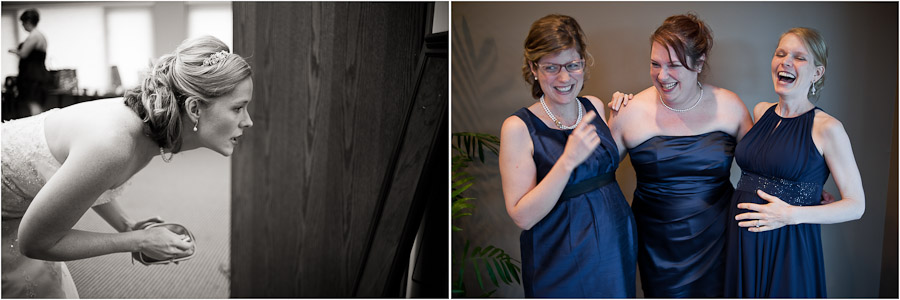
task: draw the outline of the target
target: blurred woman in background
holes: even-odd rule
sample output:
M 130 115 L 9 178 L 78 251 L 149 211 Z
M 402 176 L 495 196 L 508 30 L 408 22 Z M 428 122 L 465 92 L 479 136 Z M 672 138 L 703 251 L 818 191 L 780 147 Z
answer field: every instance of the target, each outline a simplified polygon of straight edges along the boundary
M 2 123 L 2 237 L 4 250 L 2 254 L 2 297 L 7 298 L 49 297 L 54 298 L 77 297 L 77 291 L 66 267 L 62 262 L 121 252 L 141 252 L 152 259 L 167 260 L 192 255 L 195 246 L 190 239 L 160 227 L 141 230 L 147 222 L 162 222 L 157 218 L 135 222 L 123 212 L 116 200 L 126 182 L 158 155 L 167 163 L 175 153 L 203 147 L 230 156 L 244 131 L 253 125 L 247 109 L 252 97 L 253 86 L 250 67 L 242 57 L 231 52 L 220 39 L 207 36 L 183 42 L 173 53 L 162 56 L 154 65 L 142 85 L 126 93 L 125 97 L 92 101 L 48 111 L 35 116 Z M 114 234 L 80 231 L 72 228 L 90 207 L 119 232 Z
M 40 19 L 40 15 L 36 9 L 27 9 L 20 17 L 24 30 L 29 33 L 28 37 L 14 49 L 9 50 L 10 53 L 16 54 L 19 58 L 19 72 L 17 76 L 17 89 L 19 93 L 18 103 L 27 103 L 31 115 L 35 115 L 42 112 L 46 96 L 46 88 L 51 76 L 45 65 L 47 53 L 48 43 L 43 33 L 37 29 L 37 25 Z

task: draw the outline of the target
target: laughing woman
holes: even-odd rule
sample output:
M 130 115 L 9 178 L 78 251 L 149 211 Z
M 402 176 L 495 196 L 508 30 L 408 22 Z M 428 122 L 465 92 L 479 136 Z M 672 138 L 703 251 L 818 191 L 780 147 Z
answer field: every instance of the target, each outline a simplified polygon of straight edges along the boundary
M 826 43 L 817 31 L 807 28 L 792 28 L 781 36 L 771 62 L 771 73 L 775 91 L 779 98 L 777 103 L 760 102 L 753 111 L 757 119 L 753 127 L 736 147 L 735 159 L 742 169 L 742 175 L 732 199 L 729 216 L 738 221 L 729 221 L 726 272 L 726 297 L 757 297 L 766 298 L 811 297 L 826 298 L 826 284 L 821 241 L 820 224 L 833 224 L 859 219 L 865 211 L 865 199 L 861 178 L 851 147 L 849 138 L 841 122 L 814 105 L 809 99 L 822 94 L 827 63 Z M 825 204 L 820 203 L 819 196 L 830 173 L 833 177 L 843 199 Z
M 650 78 L 653 85 L 634 96 L 632 101 L 611 114 L 610 125 L 614 138 L 624 145 L 622 152 L 628 151 L 637 176 L 637 182 L 632 207 L 638 230 L 638 263 L 644 295 L 653 298 L 687 298 L 723 297 L 725 230 L 729 220 L 727 214 L 733 189 L 729 179 L 735 145 L 751 127 L 750 115 L 741 99 L 734 92 L 700 81 L 713 43 L 712 33 L 705 23 L 693 14 L 669 16 L 650 38 Z M 614 110 L 622 100 L 621 93 L 617 93 L 610 102 Z
M 635 296 L 635 274 L 636 236 L 633 216 L 615 178 L 620 153 L 604 120 L 604 104 L 594 97 L 577 97 L 583 86 L 587 69 L 585 59 L 590 59 L 583 31 L 573 18 L 560 15 L 549 15 L 534 22 L 525 41 L 523 75 L 536 102 L 517 111 L 502 124 L 499 160 L 503 192 L 508 214 L 523 231 L 520 238 L 523 282 L 526 297 L 545 297 L 606 298 Z
M 213 37 L 201 37 L 181 44 L 175 51 L 160 58 L 142 84 L 121 98 L 99 100 L 48 111 L 35 116 L 4 123 L 2 127 L 2 298 L 78 298 L 77 290 L 63 262 L 121 252 L 141 252 L 152 259 L 167 260 L 192 255 L 194 248 L 192 240 L 161 227 L 141 230 L 143 224 L 161 221 L 154 219 L 135 222 L 124 214 L 115 199 L 124 184 L 158 155 L 167 163 L 174 153 L 204 147 L 229 157 L 241 133 L 253 124 L 246 109 L 252 97 L 253 84 L 250 67 L 243 58 L 230 52 L 225 44 Z M 92 208 L 120 233 L 99 233 L 72 229 L 88 208 Z

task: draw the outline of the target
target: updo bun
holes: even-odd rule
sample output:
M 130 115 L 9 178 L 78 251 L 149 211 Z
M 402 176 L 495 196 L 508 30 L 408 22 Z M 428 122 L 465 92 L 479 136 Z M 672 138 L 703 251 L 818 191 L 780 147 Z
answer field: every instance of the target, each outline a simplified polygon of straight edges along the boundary
M 212 99 L 232 92 L 238 84 L 251 75 L 250 65 L 240 56 L 230 52 L 229 48 L 220 40 L 210 35 L 184 41 L 173 53 L 164 55 L 157 60 L 141 85 L 125 93 L 125 104 L 133 110 L 145 123 L 144 132 L 161 147 L 176 153 L 181 150 L 181 134 L 183 126 L 181 116 L 185 109 L 185 103 L 189 100 L 197 100 L 204 105 L 208 105 Z

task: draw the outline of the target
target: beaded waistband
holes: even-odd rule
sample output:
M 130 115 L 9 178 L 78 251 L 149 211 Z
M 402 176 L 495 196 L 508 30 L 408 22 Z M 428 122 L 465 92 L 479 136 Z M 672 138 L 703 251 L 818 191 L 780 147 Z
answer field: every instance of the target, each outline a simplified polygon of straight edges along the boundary
M 761 190 L 769 194 L 777 197 L 788 204 L 798 206 L 820 205 L 823 185 L 818 183 L 793 181 L 774 177 L 770 177 L 742 171 L 742 175 L 737 185 L 736 190 L 751 192 L 755 193 L 757 190 Z

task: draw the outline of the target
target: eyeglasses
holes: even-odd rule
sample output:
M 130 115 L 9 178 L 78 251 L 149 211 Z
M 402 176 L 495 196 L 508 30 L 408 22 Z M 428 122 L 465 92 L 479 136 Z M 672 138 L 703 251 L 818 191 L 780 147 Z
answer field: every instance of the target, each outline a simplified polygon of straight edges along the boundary
M 550 63 L 536 64 L 539 70 L 545 74 L 549 75 L 553 75 L 558 74 L 560 70 L 564 67 L 569 73 L 582 73 L 584 70 L 585 63 L 583 59 L 579 59 L 574 61 L 563 64 L 556 64 Z

